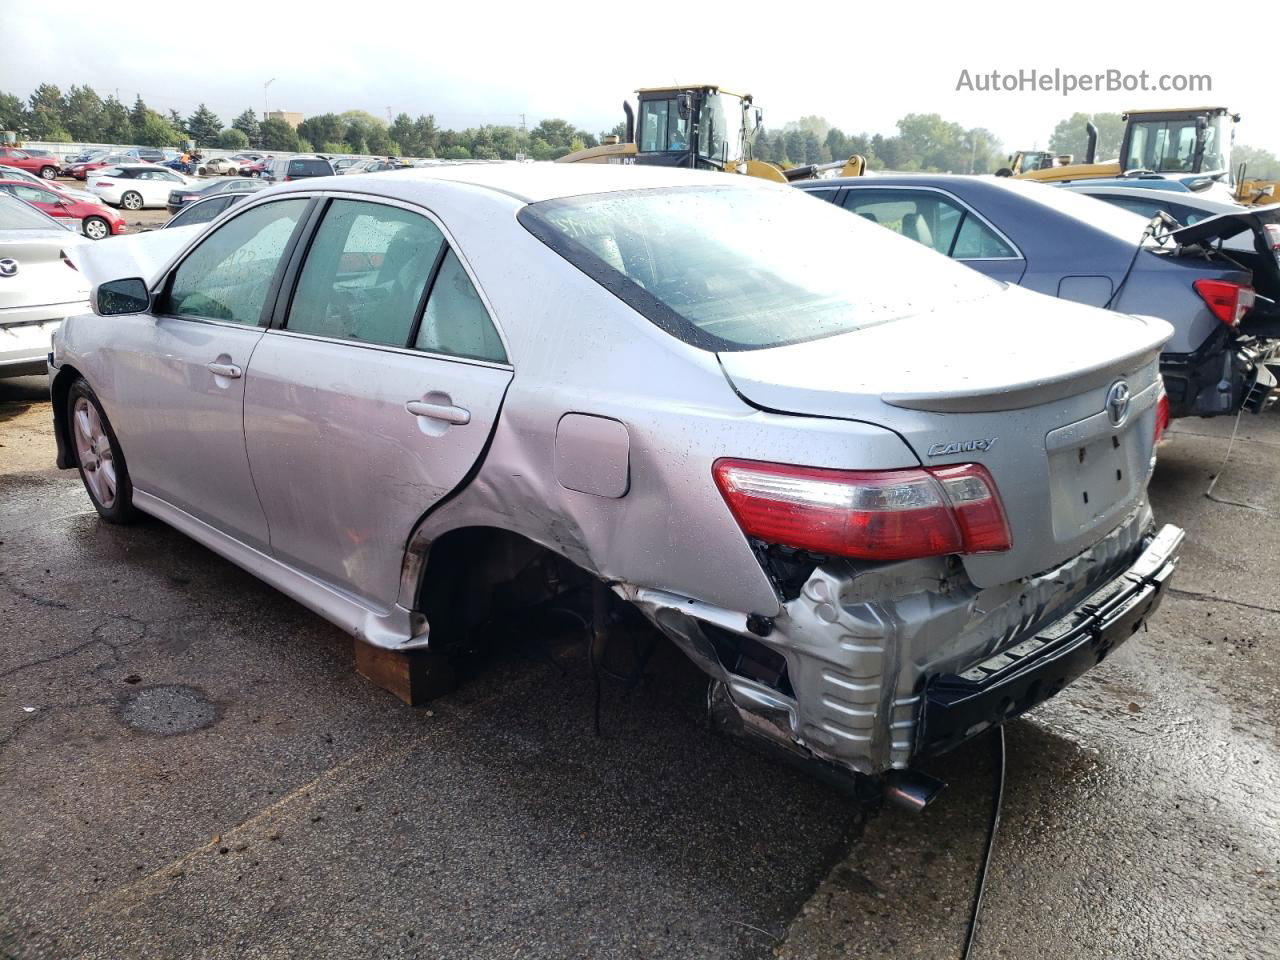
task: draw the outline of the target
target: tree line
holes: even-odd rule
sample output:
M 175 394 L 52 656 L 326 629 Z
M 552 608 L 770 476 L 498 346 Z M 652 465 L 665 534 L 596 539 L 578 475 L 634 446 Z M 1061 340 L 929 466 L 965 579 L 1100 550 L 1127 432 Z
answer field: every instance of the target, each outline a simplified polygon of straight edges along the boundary
M 756 133 L 753 149 L 755 158 L 788 165 L 843 161 L 853 154 L 863 155 L 870 168 L 903 171 L 966 173 L 990 173 L 1004 165 L 1000 142 L 991 131 L 981 128 L 965 128 L 936 114 L 909 114 L 896 121 L 897 135 L 846 133 L 820 116 L 804 116 L 776 131 L 761 130 Z
M 270 151 L 343 153 L 460 159 L 516 159 L 519 155 L 546 161 L 599 143 L 600 137 L 561 119 L 545 119 L 532 129 L 508 125 L 489 125 L 458 131 L 440 128 L 433 115 L 398 114 L 390 124 L 363 110 L 349 110 L 340 114 L 327 113 L 306 119 L 295 129 L 281 119 L 259 119 L 254 109 L 246 109 L 227 123 L 203 103 L 187 117 L 172 109 L 163 114 L 148 107 L 139 94 L 130 109 L 114 96 L 100 97 L 91 87 L 72 85 L 64 94 L 56 84 L 42 84 L 25 100 L 11 93 L 0 92 L 0 130 L 15 130 L 24 140 L 124 144 L 155 147 L 177 147 L 192 139 L 198 147 L 237 150 L 252 148 Z
M 594 135 L 563 119 L 545 119 L 531 129 L 512 125 L 488 125 L 460 130 L 440 128 L 433 114 L 399 114 L 390 123 L 361 109 L 309 117 L 295 129 L 281 119 L 260 120 L 254 109 L 245 109 L 227 124 L 202 102 L 190 115 L 152 110 L 138 95 L 130 108 L 114 96 L 100 97 L 89 85 L 73 85 L 64 93 L 57 85 L 40 84 L 26 99 L 0 91 L 0 130 L 15 130 L 26 140 L 125 144 L 174 148 L 192 139 L 199 147 L 238 150 L 252 148 L 270 151 L 342 153 L 461 159 L 555 159 L 575 150 L 595 146 L 606 136 L 624 134 L 624 125 Z M 805 116 L 776 130 L 757 130 L 753 146 L 755 157 L 787 165 L 842 161 L 855 153 L 865 157 L 871 169 L 961 173 L 992 173 L 1008 162 L 999 140 L 986 128 L 967 128 L 934 114 L 912 114 L 898 119 L 895 134 L 846 133 L 820 116 Z M 1099 127 L 1098 159 L 1117 157 L 1124 128 L 1120 113 L 1074 114 L 1058 122 L 1049 138 L 1049 150 L 1085 158 L 1087 120 Z M 1280 179 L 1280 159 L 1266 150 L 1236 144 L 1233 153 L 1236 162 L 1246 162 L 1249 177 Z

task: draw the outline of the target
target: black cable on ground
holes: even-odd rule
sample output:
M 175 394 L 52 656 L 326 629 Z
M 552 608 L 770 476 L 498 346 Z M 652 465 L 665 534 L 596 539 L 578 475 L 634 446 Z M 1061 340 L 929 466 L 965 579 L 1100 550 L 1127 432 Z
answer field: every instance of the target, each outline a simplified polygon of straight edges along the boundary
M 975 940 L 978 927 L 984 892 L 995 840 L 1000 822 L 1005 776 L 1005 739 L 1003 725 L 996 729 L 993 739 L 993 758 L 996 763 L 996 780 L 992 803 L 991 814 L 984 856 L 977 879 L 962 960 L 969 960 L 971 950 Z

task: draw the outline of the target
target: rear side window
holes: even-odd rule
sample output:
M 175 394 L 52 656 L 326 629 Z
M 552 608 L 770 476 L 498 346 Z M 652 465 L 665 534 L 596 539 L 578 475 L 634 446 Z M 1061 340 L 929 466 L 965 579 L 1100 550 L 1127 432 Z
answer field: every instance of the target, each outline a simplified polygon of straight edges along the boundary
M 934 191 L 848 188 L 842 202 L 844 207 L 854 213 L 945 255 L 961 260 L 1015 258 L 1016 252 L 990 228 L 961 205 Z
M 400 208 L 359 201 L 336 200 L 331 203 L 311 245 L 287 318 L 287 329 L 297 332 L 390 346 L 407 346 L 421 299 L 445 240 L 441 232 L 428 218 Z
M 174 272 L 170 287 L 168 310 L 172 314 L 255 325 L 261 321 L 267 295 L 283 254 L 309 202 L 305 197 L 268 203 L 250 210 L 220 226 L 199 243 Z
M 450 250 L 445 256 L 432 289 L 415 344 L 417 349 L 452 356 L 506 363 L 507 358 L 500 339 L 478 294 L 455 254 Z
M 165 227 L 189 226 L 195 224 L 210 222 L 229 206 L 232 198 L 217 197 L 212 199 L 193 204 L 178 213 L 167 223 Z

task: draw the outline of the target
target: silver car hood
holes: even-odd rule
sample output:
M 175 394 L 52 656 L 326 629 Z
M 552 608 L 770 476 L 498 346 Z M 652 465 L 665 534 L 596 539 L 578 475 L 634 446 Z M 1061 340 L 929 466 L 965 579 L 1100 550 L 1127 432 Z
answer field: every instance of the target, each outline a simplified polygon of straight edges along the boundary
M 151 287 L 174 257 L 202 232 L 206 224 L 195 225 L 110 237 L 79 248 L 72 258 L 92 286 L 111 280 L 140 277 Z
M 720 364 L 737 392 L 750 404 L 776 412 L 868 422 L 897 432 L 926 467 L 976 461 L 988 469 L 997 483 L 1013 535 L 1013 548 L 1007 552 L 963 557 L 966 572 L 981 587 L 1010 582 L 1045 571 L 1090 547 L 1141 506 L 1150 474 L 1159 383 L 1158 355 L 1173 328 L 1163 320 L 1114 313 L 1013 288 L 998 288 L 992 295 L 847 334 L 784 347 L 720 354 Z M 1117 425 L 1107 418 L 1108 397 L 1121 380 L 1131 400 Z M 852 450 L 849 469 L 860 467 Z

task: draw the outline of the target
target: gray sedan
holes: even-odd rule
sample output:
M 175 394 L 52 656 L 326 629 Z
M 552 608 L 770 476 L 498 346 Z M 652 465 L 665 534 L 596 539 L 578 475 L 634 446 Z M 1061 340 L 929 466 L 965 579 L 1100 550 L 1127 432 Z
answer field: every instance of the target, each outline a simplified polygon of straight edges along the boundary
M 844 776 L 898 770 L 1040 703 L 1130 636 L 1155 609 L 1179 553 L 1181 530 L 1154 526 L 1145 493 L 1165 412 L 1156 359 L 1170 327 L 1009 288 L 779 184 L 661 168 L 488 164 L 300 182 L 249 197 L 193 236 L 147 281 L 119 275 L 95 286 L 95 314 L 73 318 L 57 337 L 50 374 L 61 467 L 79 468 L 92 502 L 107 522 L 155 515 L 372 645 L 450 653 L 489 619 L 535 604 L 579 605 L 586 622 L 608 624 L 612 607 L 639 609 L 712 677 L 710 704 L 728 726 Z
M 1272 401 L 1280 366 L 1274 341 L 1249 331 L 1249 314 L 1257 293 L 1274 300 L 1280 297 L 1280 275 L 1274 257 L 1234 252 L 1230 257 L 1151 238 L 1146 218 L 1059 187 L 1004 178 L 933 175 L 895 175 L 806 182 L 796 186 L 960 261 L 993 278 L 1066 299 L 1127 312 L 1158 316 L 1173 324 L 1174 331 L 1161 360 L 1173 417 L 1234 414 L 1243 407 L 1257 413 Z

